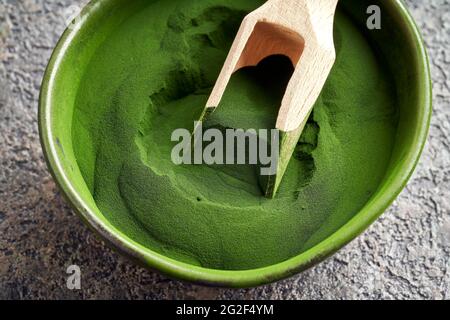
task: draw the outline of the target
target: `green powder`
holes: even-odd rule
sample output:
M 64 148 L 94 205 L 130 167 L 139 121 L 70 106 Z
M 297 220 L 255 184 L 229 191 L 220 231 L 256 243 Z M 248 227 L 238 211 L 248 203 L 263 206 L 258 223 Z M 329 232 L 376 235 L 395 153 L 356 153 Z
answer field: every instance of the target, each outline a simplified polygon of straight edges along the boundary
M 262 267 L 286 260 L 307 250 L 333 233 L 357 213 L 373 195 L 383 177 L 391 155 L 397 126 L 394 87 L 388 71 L 366 38 L 341 9 L 337 12 L 335 34 L 337 62 L 300 140 L 277 197 L 271 201 L 263 197 L 254 170 L 246 166 L 176 166 L 171 162 L 172 130 L 179 128 L 192 129 L 194 121 L 199 117 L 217 77 L 241 21 L 245 14 L 262 4 L 261 0 L 217 0 L 201 1 L 181 0 L 136 1 L 136 13 L 127 19 L 97 50 L 84 77 L 76 103 L 73 128 L 74 149 L 81 170 L 98 206 L 107 219 L 131 238 L 160 253 L 193 264 L 211 268 L 235 270 Z M 217 111 L 210 120 L 212 125 L 233 128 L 273 128 L 282 96 L 292 68 L 287 59 L 273 56 L 254 68 L 246 68 L 235 74 Z

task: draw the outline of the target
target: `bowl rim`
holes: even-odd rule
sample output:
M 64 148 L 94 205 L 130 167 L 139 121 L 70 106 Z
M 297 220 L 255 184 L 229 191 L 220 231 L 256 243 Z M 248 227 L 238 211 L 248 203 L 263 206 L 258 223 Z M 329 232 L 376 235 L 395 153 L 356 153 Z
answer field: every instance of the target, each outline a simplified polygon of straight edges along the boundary
M 54 50 L 44 75 L 40 93 L 38 119 L 40 140 L 49 170 L 63 194 L 75 211 L 95 233 L 99 235 L 108 245 L 129 257 L 145 267 L 155 270 L 174 278 L 211 286 L 242 288 L 259 286 L 290 277 L 311 267 L 337 252 L 363 232 L 386 210 L 405 187 L 418 163 L 427 139 L 432 113 L 432 92 L 431 77 L 428 56 L 420 31 L 402 0 L 390 0 L 384 2 L 398 13 L 398 23 L 414 51 L 412 52 L 415 68 L 419 73 L 417 101 L 423 113 L 419 118 L 412 146 L 404 156 L 404 163 L 390 182 L 383 195 L 374 201 L 371 201 L 343 226 L 330 236 L 312 248 L 283 262 L 257 269 L 232 271 L 211 269 L 195 266 L 169 258 L 141 245 L 95 215 L 83 199 L 78 194 L 75 187 L 65 173 L 64 166 L 57 152 L 57 142 L 52 132 L 52 94 L 58 72 L 66 52 L 80 28 L 67 29 L 60 39 Z M 81 19 L 77 22 L 81 25 L 95 12 L 102 9 L 109 0 L 93 0 L 83 10 Z

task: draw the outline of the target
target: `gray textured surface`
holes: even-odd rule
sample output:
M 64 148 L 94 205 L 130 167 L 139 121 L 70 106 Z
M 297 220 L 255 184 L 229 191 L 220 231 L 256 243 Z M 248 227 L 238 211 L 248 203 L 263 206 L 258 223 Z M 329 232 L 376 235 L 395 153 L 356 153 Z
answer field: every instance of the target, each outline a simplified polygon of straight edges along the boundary
M 434 82 L 434 113 L 430 137 L 421 162 L 409 185 L 391 208 L 366 233 L 329 260 L 307 272 L 285 281 L 265 287 L 247 290 L 229 290 L 199 287 L 171 280 L 138 267 L 110 250 L 90 232 L 67 206 L 47 171 L 39 144 L 36 118 L 38 93 L 43 72 L 52 50 L 64 26 L 63 11 L 76 1 L 71 0 L 0 0 L 0 298 L 261 298 L 265 299 L 380 298 L 450 299 L 450 108 L 450 0 L 411 0 L 407 1 L 423 33 L 431 57 Z M 72 264 L 80 265 L 83 274 L 81 291 L 71 292 L 65 288 L 65 269 Z

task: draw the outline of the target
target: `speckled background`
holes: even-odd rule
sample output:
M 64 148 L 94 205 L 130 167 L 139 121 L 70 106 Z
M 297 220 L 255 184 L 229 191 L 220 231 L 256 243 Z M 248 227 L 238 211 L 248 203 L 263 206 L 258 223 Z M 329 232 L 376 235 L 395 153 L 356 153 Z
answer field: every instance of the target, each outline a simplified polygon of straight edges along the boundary
M 332 258 L 316 267 L 291 279 L 268 286 L 246 290 L 230 290 L 200 287 L 171 280 L 138 267 L 110 250 L 89 231 L 69 208 L 51 178 L 44 163 L 38 136 L 37 119 L 38 94 L 44 70 L 52 50 L 64 28 L 68 7 L 81 2 L 72 0 L 0 0 L 0 299 L 111 299 L 179 299 L 183 298 L 288 299 L 450 299 L 450 107 L 450 0 L 411 0 L 407 2 L 422 31 L 430 53 L 434 83 L 434 113 L 429 140 L 421 162 L 408 186 L 392 207 L 363 235 Z M 66 288 L 66 268 L 73 264 L 80 265 L 82 272 L 82 291 L 71 291 Z

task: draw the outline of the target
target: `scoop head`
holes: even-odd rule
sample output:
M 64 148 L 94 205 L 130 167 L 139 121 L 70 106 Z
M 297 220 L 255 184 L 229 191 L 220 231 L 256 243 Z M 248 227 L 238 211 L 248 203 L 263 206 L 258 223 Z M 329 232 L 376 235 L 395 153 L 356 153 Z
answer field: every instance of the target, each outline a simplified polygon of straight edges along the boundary
M 263 189 L 266 197 L 271 198 L 275 196 L 296 146 L 310 114 L 331 70 L 336 58 L 333 37 L 334 12 L 337 4 L 337 0 L 271 0 L 255 11 L 246 16 L 243 21 L 215 85 L 212 91 L 200 120 L 203 120 L 216 109 L 222 98 L 233 73 L 245 67 L 256 66 L 263 60 L 269 56 L 276 55 L 285 55 L 290 59 L 295 69 L 286 89 L 275 126 L 280 132 L 279 155 L 278 168 L 273 176 L 265 177 Z

